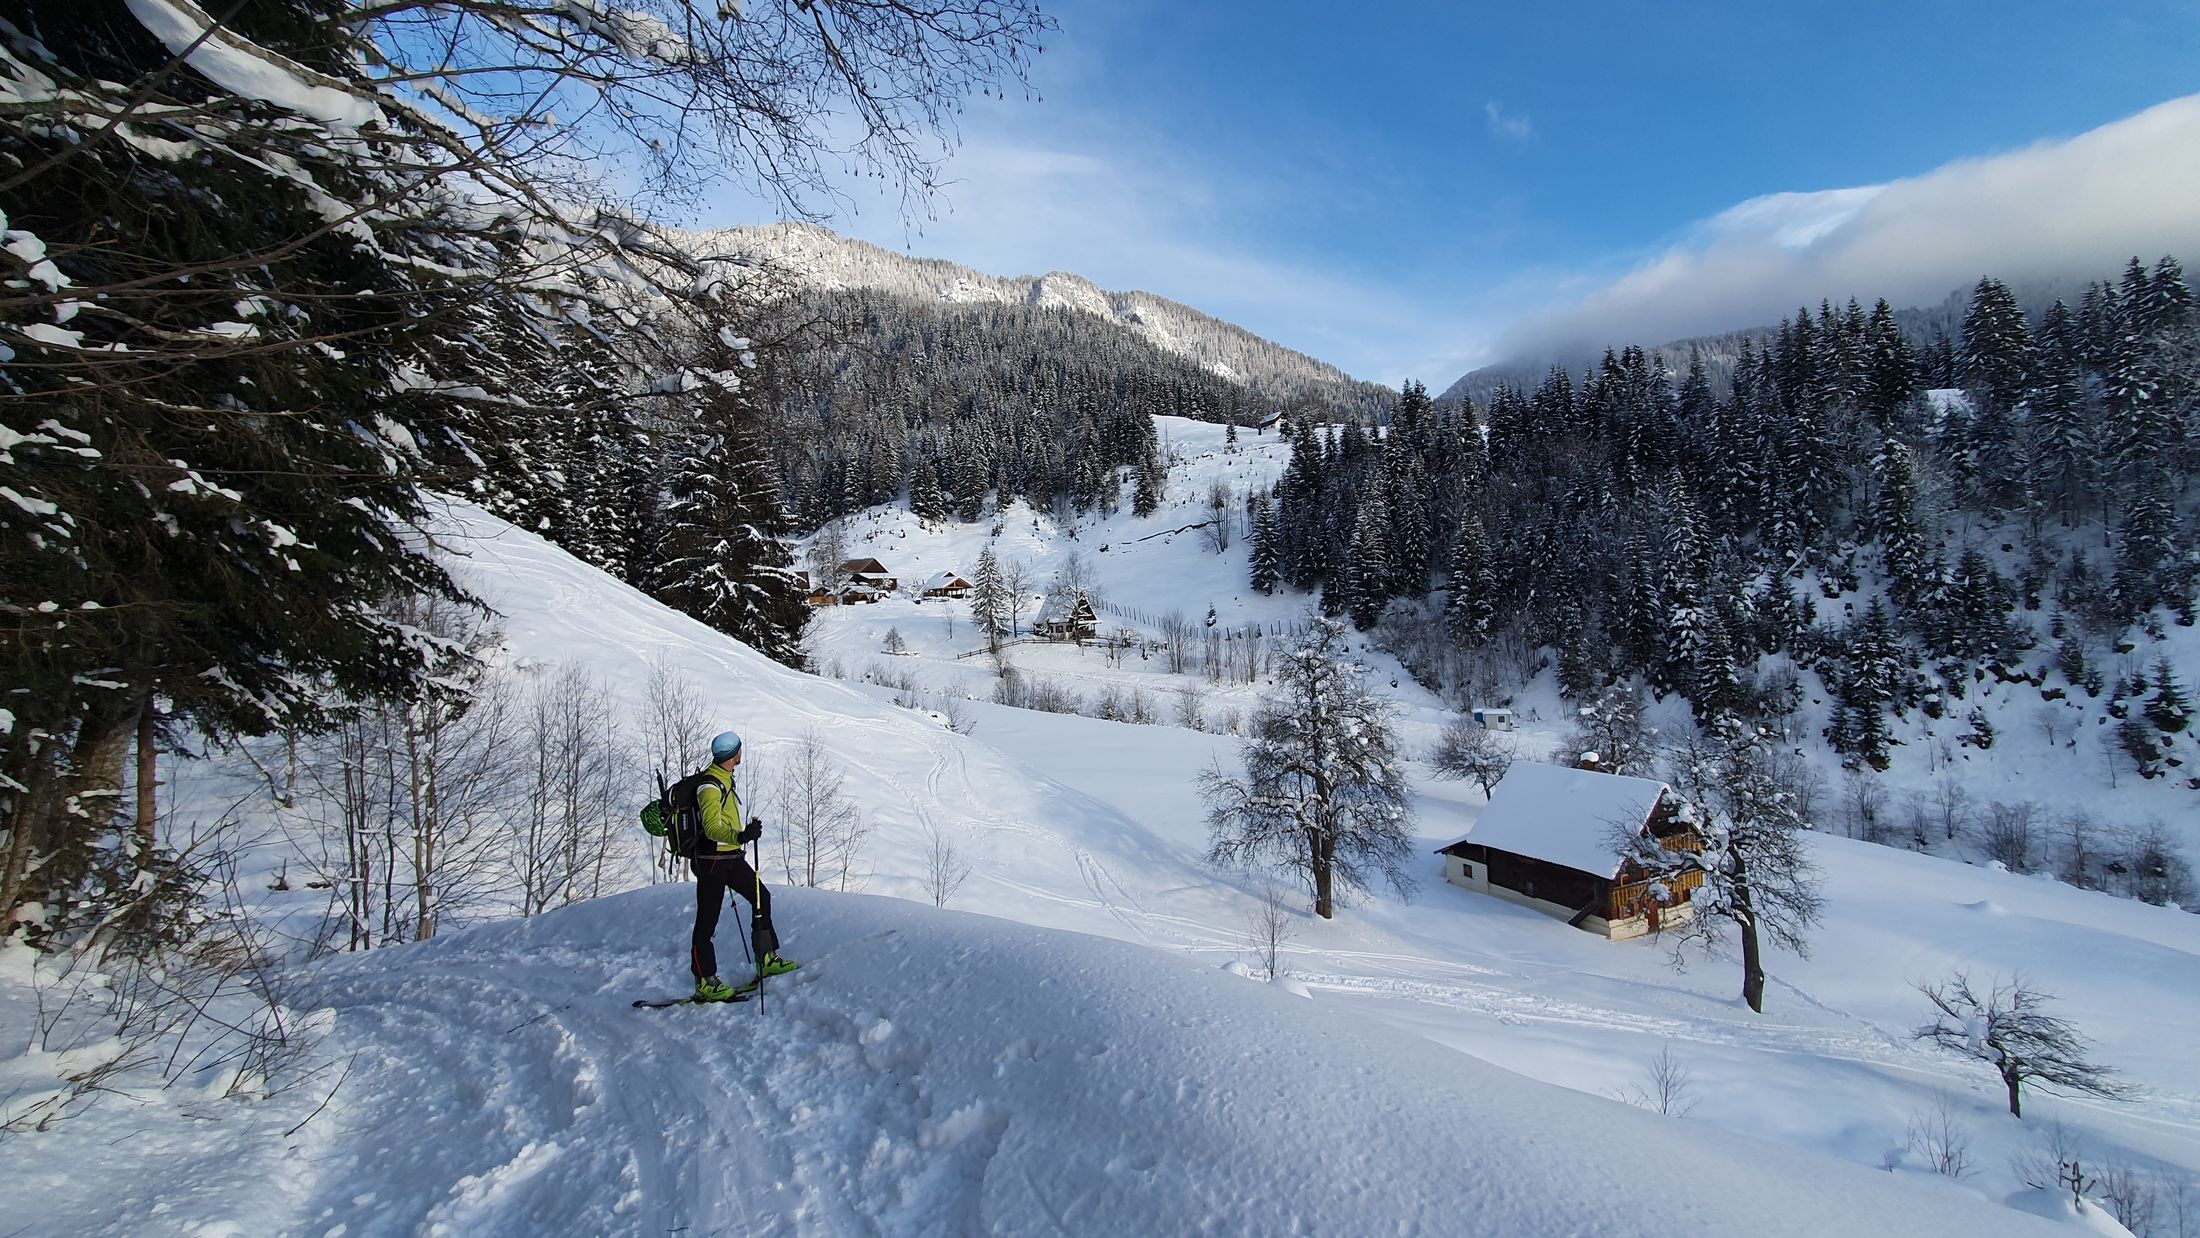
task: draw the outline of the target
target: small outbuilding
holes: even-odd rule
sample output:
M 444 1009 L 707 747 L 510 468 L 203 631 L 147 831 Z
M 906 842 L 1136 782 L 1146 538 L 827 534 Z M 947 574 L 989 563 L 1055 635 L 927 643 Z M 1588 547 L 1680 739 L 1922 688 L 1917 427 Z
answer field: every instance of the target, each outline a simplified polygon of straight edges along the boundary
M 1668 785 L 1654 780 L 1527 761 L 1515 761 L 1493 791 L 1489 805 L 1468 834 L 1441 849 L 1446 882 L 1527 906 L 1614 940 L 1638 937 L 1692 919 L 1691 894 L 1702 885 L 1702 871 L 1692 865 L 1677 873 L 1655 873 L 1621 852 L 1621 838 L 1650 833 L 1672 850 L 1700 852 L 1703 847 L 1690 810 Z
M 1510 708 L 1476 707 L 1471 710 L 1471 720 L 1478 726 L 1491 730 L 1511 731 L 1516 729 L 1514 713 Z

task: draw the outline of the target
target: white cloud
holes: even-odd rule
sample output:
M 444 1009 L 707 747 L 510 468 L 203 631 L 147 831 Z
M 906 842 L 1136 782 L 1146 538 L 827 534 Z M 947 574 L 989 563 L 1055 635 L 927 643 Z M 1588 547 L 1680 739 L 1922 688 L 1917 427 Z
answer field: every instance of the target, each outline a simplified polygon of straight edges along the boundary
M 1524 142 L 1533 139 L 1534 131 L 1531 118 L 1525 113 L 1517 115 L 1508 115 L 1496 100 L 1485 103 L 1488 130 L 1492 136 L 1507 140 Z
M 2193 94 L 2077 136 L 1998 155 L 1961 160 L 1918 176 L 1880 185 L 1806 193 L 1779 193 L 1748 200 L 1699 225 L 1681 242 L 1575 303 L 1538 316 L 1506 332 L 1506 352 L 1535 355 L 1628 342 L 1647 343 L 1764 323 L 1823 299 L 1886 297 L 1898 306 L 1933 302 L 1988 273 L 2006 279 L 2114 275 L 2132 254 L 2149 260 L 2166 252 L 2200 262 L 2200 95 Z

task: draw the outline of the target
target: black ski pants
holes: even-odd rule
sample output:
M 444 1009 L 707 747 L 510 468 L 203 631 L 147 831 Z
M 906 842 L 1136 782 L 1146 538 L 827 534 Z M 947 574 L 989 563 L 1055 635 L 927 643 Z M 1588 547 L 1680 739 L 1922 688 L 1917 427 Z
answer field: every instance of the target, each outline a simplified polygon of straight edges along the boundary
M 770 893 L 741 852 L 691 859 L 691 867 L 696 877 L 697 907 L 691 942 L 691 969 L 696 978 L 718 974 L 713 939 L 723 904 L 731 891 L 752 902 L 751 939 L 763 950 L 776 950 L 776 936 L 771 922 Z

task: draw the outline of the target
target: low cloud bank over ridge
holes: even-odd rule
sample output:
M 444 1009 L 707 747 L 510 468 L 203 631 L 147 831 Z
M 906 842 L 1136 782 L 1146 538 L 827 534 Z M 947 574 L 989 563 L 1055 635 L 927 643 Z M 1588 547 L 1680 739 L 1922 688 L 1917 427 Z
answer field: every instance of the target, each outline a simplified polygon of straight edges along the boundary
M 1993 156 L 1960 160 L 1921 175 L 1872 186 L 1760 196 L 1714 216 L 1661 254 L 1570 306 L 1533 316 L 1505 333 L 1497 354 L 1515 357 L 1548 356 L 1633 342 L 1647 344 L 1769 323 L 1804 305 L 1884 296 L 1899 306 L 1933 302 L 1989 273 L 2010 280 L 2112 275 L 2134 254 L 2150 260 L 2164 253 L 2200 260 L 2200 94 L 2176 99 L 2076 136 Z

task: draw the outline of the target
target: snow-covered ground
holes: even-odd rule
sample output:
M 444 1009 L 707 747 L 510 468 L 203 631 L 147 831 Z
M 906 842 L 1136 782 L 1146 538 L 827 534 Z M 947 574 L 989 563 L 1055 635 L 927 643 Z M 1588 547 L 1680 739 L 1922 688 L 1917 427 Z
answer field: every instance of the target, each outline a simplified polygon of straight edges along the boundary
M 1310 997 L 1240 978 L 1262 880 L 1209 867 L 1194 774 L 1235 754 L 1229 736 L 963 703 L 968 735 L 892 703 L 896 688 L 828 681 L 782 669 L 480 513 L 457 509 L 444 528 L 463 579 L 500 609 L 515 665 L 583 664 L 634 703 L 656 658 L 715 688 L 712 722 L 748 736 L 752 787 L 809 731 L 823 739 L 870 823 L 862 895 L 789 890 L 778 918 L 790 954 L 809 962 L 758 1005 L 636 1013 L 630 998 L 682 989 L 689 887 L 661 887 L 314 967 L 290 1004 L 329 1012 L 317 1084 L 246 1103 L 177 1092 L 115 1097 L 48 1132 L 8 1137 L 0 1188 L 25 1232 L 396 1233 L 1581 1233 L 2016 1234 L 2040 1223 L 2003 1205 L 2021 1186 L 2008 1162 L 2059 1120 L 2095 1164 L 2200 1178 L 2200 916 L 1829 836 L 1811 840 L 1829 905 L 1810 960 L 1775 953 L 1765 1015 L 1748 1013 L 1729 958 L 1673 969 L 1659 941 L 1606 942 L 1524 909 L 1444 885 L 1433 853 L 1413 898 L 1378 892 L 1325 924 L 1295 915 L 1285 971 Z M 1247 591 L 1241 550 L 1219 557 L 1192 533 L 1132 540 L 1194 522 L 1207 477 L 1280 468 L 1273 439 L 1225 455 L 1206 427 L 1169 424 L 1184 457 L 1162 512 L 1062 530 L 1024 513 L 1003 522 L 1002 550 L 1050 569 L 1074 546 L 1123 612 L 1217 611 L 1219 625 L 1288 622 L 1295 605 Z M 2009 1117 L 1990 1071 L 1911 1041 L 1928 1008 L 1911 986 L 1959 967 L 2032 979 L 2143 1095 L 2129 1104 L 2028 1095 L 2025 1123 Z M 819 659 L 908 671 L 934 696 L 991 684 L 964 607 L 899 600 L 822 615 Z M 973 564 L 984 527 L 934 530 L 882 513 L 855 546 L 906 578 Z M 1097 650 L 1017 645 L 1018 666 L 1089 686 L 1141 676 L 1172 721 L 1174 681 L 1147 662 L 1111 667 Z M 1973 1172 L 1951 1183 L 1904 1148 L 1906 1127 L 1943 1098 L 1970 1147 Z M 1483 797 L 1415 770 L 1425 854 L 1471 826 Z M 944 914 L 924 894 L 922 844 L 934 829 L 961 842 L 978 867 Z M 1661 1052 L 1689 1073 L 1687 1117 L 1662 1117 L 1609 1098 L 1645 1090 Z M 12 1045 L 31 1019 L 22 951 L 0 954 L 0 1019 Z M 1444 718 L 1439 703 L 1399 676 L 1410 751 Z M 53 1063 L 20 1056 L 0 1068 L 0 1098 L 33 1088 Z M 1255 699 L 1242 685 L 1206 694 L 1209 725 Z M 1550 714 L 1529 720 L 1531 743 L 1556 738 Z M 891 626 L 916 656 L 882 653 Z

